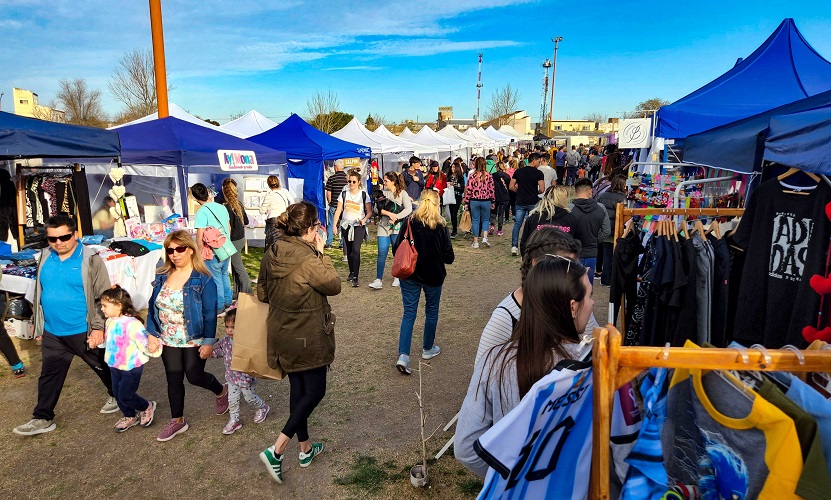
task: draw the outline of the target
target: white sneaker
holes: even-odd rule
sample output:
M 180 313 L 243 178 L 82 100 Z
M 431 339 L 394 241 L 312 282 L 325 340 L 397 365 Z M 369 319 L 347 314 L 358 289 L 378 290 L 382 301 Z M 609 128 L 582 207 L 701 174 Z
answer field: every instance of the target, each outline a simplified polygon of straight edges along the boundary
M 409 356 L 405 354 L 401 354 L 396 364 L 398 371 L 405 375 L 410 375 L 412 372 L 410 365 L 410 360 Z
M 394 278 L 393 283 L 392 281 L 392 286 L 395 287 L 400 287 L 400 282 L 399 278 Z
M 511 248 L 511 255 L 514 256 L 518 255 L 518 248 L 514 246 L 514 247 Z
M 376 290 L 384 288 L 381 280 L 380 279 L 376 279 L 371 283 L 367 286 L 369 287 Z
M 106 414 L 113 413 L 119 410 L 118 404 L 115 397 L 110 396 L 102 407 L 99 413 Z
M 471 246 L 473 249 L 477 249 L 481 247 L 480 246 L 478 242 L 473 242 Z
M 342 262 L 347 263 L 348 261 L 348 260 L 347 256 L 344 255 L 342 259 Z
M 490 247 L 490 244 L 487 238 L 488 237 L 486 237 L 482 239 L 482 244 L 488 247 Z

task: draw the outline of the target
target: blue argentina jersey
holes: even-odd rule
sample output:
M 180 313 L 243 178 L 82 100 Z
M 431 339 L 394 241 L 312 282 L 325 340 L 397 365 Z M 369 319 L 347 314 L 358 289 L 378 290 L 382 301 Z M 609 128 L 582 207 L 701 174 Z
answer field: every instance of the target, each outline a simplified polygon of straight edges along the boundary
M 511 499 L 534 498 L 559 499 L 583 499 L 588 495 L 591 462 L 592 400 L 592 373 L 590 369 L 574 370 L 570 369 L 554 370 L 535 384 L 516 407 L 479 438 L 475 446 L 477 452 L 490 466 L 479 499 Z

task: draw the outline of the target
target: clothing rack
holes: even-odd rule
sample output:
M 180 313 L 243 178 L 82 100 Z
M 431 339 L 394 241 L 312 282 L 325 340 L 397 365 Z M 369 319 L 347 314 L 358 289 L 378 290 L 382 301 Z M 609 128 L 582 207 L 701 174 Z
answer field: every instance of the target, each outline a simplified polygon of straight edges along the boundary
M 644 347 L 622 346 L 621 333 L 610 324 L 607 328 L 594 328 L 593 363 L 593 426 L 592 461 L 590 499 L 608 500 L 610 495 L 609 481 L 611 420 L 615 391 L 643 371 L 652 367 L 675 368 L 691 368 L 707 370 L 774 371 L 805 372 L 831 372 L 831 351 L 797 351 L 782 349 L 764 350 L 749 348 L 741 352 L 737 349 L 720 348 Z
M 623 236 L 625 228 L 625 222 L 630 218 L 634 216 L 646 216 L 655 215 L 671 217 L 679 216 L 683 218 L 691 216 L 714 217 L 727 217 L 729 216 L 740 217 L 744 214 L 744 208 L 628 208 L 622 203 L 618 203 L 616 208 L 613 238 L 613 247 L 616 246 L 618 238 Z M 609 323 L 615 323 L 613 297 L 610 297 L 609 312 Z M 620 301 L 620 310 L 625 312 L 625 297 L 619 297 Z M 621 314 L 620 324 L 621 330 L 625 330 L 625 314 Z
M 75 164 L 62 166 L 27 166 L 20 164 L 16 164 L 17 196 L 18 230 L 19 240 L 19 247 L 23 248 L 25 241 L 25 232 L 24 228 L 26 224 L 25 218 L 26 210 L 26 199 L 24 179 L 21 173 L 23 170 L 36 171 L 48 171 L 52 172 L 59 171 L 66 171 L 71 175 L 77 172 L 83 172 L 83 165 L 76 163 Z M 79 212 L 79 200 L 75 199 L 75 218 L 79 237 L 83 236 L 81 216 Z

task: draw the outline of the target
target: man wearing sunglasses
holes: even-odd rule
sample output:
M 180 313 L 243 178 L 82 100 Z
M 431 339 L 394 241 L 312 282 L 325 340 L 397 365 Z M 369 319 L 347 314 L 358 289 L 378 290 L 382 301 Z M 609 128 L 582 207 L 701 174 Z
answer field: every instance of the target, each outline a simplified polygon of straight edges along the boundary
M 49 249 L 44 249 L 40 258 L 34 300 L 34 322 L 35 334 L 42 337 L 42 368 L 38 383 L 38 401 L 30 421 L 15 428 L 15 434 L 30 436 L 55 430 L 54 409 L 60 396 L 71 363 L 76 355 L 90 366 L 106 387 L 109 397 L 100 413 L 113 413 L 119 410 L 112 392 L 111 374 L 103 358 L 103 350 L 96 347 L 104 341 L 105 319 L 96 300 L 111 284 L 104 262 L 93 250 L 80 244 L 75 221 L 66 215 L 49 217 L 45 225 Z

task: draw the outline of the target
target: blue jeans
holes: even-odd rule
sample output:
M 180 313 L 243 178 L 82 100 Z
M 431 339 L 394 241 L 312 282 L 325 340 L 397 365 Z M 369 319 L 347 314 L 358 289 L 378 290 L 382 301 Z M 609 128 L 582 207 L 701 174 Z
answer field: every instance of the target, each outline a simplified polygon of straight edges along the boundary
M 483 201 L 477 200 L 470 200 L 469 204 L 471 212 L 473 237 L 478 237 L 482 234 L 487 232 L 490 219 L 490 211 L 491 203 L 488 199 Z M 479 226 L 485 226 L 483 228 Z
M 408 279 L 400 279 L 400 285 L 404 311 L 400 329 L 398 354 L 410 354 L 413 330 L 422 288 L 424 291 L 426 303 L 425 308 L 425 321 L 423 339 L 423 349 L 427 350 L 433 347 L 437 327 L 439 308 L 442 286 L 427 286 Z
M 389 236 L 378 236 L 377 240 L 378 244 L 378 248 L 377 265 L 376 276 L 379 280 L 383 279 L 384 272 L 387 258 L 392 242 L 397 238 L 398 234 L 396 233 Z
M 566 181 L 565 186 L 572 186 L 576 182 L 577 176 L 577 167 L 568 167 L 566 170 L 567 174 L 566 175 Z
M 217 288 L 217 310 L 218 312 L 231 305 L 233 294 L 228 276 L 230 258 L 220 262 L 215 255 L 214 258 L 205 262 L 212 275 Z
M 110 367 L 113 394 L 116 399 L 119 408 L 125 417 L 135 417 L 138 412 L 146 410 L 149 406 L 149 402 L 137 394 L 141 379 L 143 366 L 141 366 L 128 371 L 125 371 Z
M 521 227 L 523 223 L 529 212 L 533 210 L 536 205 L 521 205 L 517 204 L 515 208 L 516 208 L 516 212 L 514 226 L 512 232 L 512 247 L 518 247 L 519 237 Z
M 325 244 L 327 246 L 331 246 L 333 242 L 334 236 L 334 231 L 333 224 L 334 220 L 334 216 L 337 206 L 329 206 L 327 210 L 326 219 L 327 238 Z
M 593 285 L 595 269 L 596 261 L 596 257 L 591 258 L 579 258 L 580 262 L 587 268 L 589 282 Z M 606 265 L 604 261 L 604 267 Z

